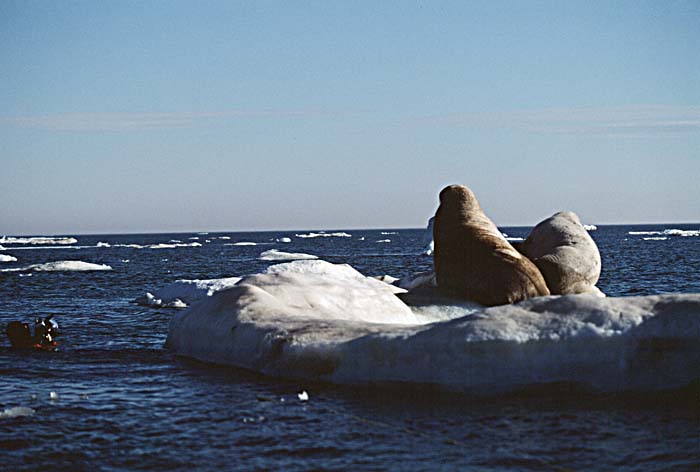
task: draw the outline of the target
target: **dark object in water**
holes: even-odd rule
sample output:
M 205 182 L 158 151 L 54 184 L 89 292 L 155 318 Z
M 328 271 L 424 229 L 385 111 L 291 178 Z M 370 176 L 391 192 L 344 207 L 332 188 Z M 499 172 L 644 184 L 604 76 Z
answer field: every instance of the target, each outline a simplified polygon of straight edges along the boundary
M 19 321 L 13 321 L 8 324 L 6 330 L 7 335 L 13 348 L 26 349 L 35 349 L 52 351 L 56 349 L 58 345 L 54 338 L 58 335 L 58 325 L 50 319 L 54 316 L 49 314 L 43 321 L 38 317 L 35 321 L 34 335 L 32 336 L 28 323 L 24 323 Z

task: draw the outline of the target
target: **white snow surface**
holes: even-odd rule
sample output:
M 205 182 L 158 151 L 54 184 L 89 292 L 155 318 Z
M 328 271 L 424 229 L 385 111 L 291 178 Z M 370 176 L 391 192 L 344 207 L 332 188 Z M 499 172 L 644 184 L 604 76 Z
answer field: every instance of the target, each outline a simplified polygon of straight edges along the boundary
M 2 236 L 0 239 L 0 244 L 19 244 L 42 245 L 68 245 L 77 243 L 77 239 L 70 237 L 49 237 L 45 236 L 33 237 L 12 237 Z
M 246 277 L 232 287 L 215 293 L 172 317 L 166 345 L 177 354 L 208 362 L 238 366 L 271 375 L 356 384 L 403 382 L 440 385 L 444 388 L 484 394 L 514 390 L 529 385 L 556 382 L 578 382 L 600 391 L 649 390 L 680 387 L 700 377 L 700 294 L 668 295 L 637 297 L 599 298 L 584 294 L 533 298 L 518 304 L 487 308 L 436 298 L 432 305 L 424 301 L 412 309 L 398 297 L 406 299 L 412 294 L 375 279 L 364 276 L 351 267 L 315 260 L 273 265 L 264 273 Z
M 4 269 L 0 270 L 0 272 L 29 272 L 27 271 L 44 272 L 71 271 L 108 271 L 112 270 L 112 266 L 101 264 L 97 264 L 80 261 L 67 260 L 65 261 L 59 261 L 40 264 L 34 264 L 27 266 L 18 268 Z
M 210 296 L 219 291 L 227 289 L 235 285 L 242 279 L 239 277 L 229 277 L 227 278 L 195 280 L 185 279 L 180 279 L 158 290 L 153 294 L 147 292 L 144 296 L 137 298 L 134 302 L 142 305 L 161 308 L 183 308 L 199 300 Z
M 16 262 L 17 260 L 17 258 L 13 256 L 4 254 L 0 254 L 0 262 Z
M 318 257 L 314 255 L 303 253 L 290 253 L 281 251 L 274 249 L 270 249 L 272 250 L 265 251 L 260 254 L 260 260 L 269 261 L 281 261 L 304 260 L 309 260 L 318 259 Z

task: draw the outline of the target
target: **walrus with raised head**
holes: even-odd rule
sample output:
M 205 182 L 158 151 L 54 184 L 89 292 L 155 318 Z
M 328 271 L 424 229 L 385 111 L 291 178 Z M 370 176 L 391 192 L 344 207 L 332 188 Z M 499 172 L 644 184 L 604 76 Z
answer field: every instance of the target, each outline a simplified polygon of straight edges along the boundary
M 443 189 L 440 194 L 440 204 L 435 216 L 433 232 L 434 240 L 434 266 L 439 290 L 446 295 L 467 299 L 489 306 L 513 303 L 533 297 L 550 294 L 540 270 L 528 259 L 512 247 L 495 225 L 485 214 L 473 193 L 466 186 L 452 185 Z
M 540 270 L 552 294 L 564 294 L 592 293 L 598 295 L 603 295 L 595 286 L 599 278 L 601 270 L 601 257 L 596 244 L 581 223 L 578 216 L 574 213 L 569 211 L 563 211 L 557 213 L 535 226 L 527 238 L 517 249 L 534 263 Z

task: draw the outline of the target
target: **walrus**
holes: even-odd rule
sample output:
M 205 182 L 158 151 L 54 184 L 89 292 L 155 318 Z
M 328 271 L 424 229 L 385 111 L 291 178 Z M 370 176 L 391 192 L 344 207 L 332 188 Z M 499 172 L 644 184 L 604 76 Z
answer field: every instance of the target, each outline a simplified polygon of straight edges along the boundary
M 581 223 L 579 217 L 571 211 L 563 211 L 557 213 L 536 225 L 524 242 L 517 247 L 520 252 L 531 260 L 540 270 L 552 294 L 562 294 L 593 293 L 599 295 L 603 295 L 595 286 L 599 278 L 601 270 L 601 257 L 596 244 Z
M 528 259 L 512 247 L 495 225 L 486 215 L 471 190 L 462 185 L 453 185 L 445 188 L 440 192 L 440 204 L 435 216 L 433 232 L 434 242 L 434 265 L 438 289 L 445 295 L 466 299 L 488 306 L 508 304 L 534 297 L 550 294 L 540 270 Z

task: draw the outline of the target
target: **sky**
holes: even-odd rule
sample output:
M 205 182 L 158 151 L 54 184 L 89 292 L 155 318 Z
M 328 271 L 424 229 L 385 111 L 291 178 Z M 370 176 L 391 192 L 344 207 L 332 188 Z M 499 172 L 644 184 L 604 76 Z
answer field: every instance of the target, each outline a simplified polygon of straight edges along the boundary
M 572 210 L 590 224 L 700 222 L 700 3 L 696 1 L 366 1 L 195 1 L 1 1 L 0 6 L 0 234 L 17 235 L 189 231 L 222 231 L 423 227 L 436 210 L 440 188 L 457 183 L 469 186 L 498 226 L 533 225 L 560 209 Z

